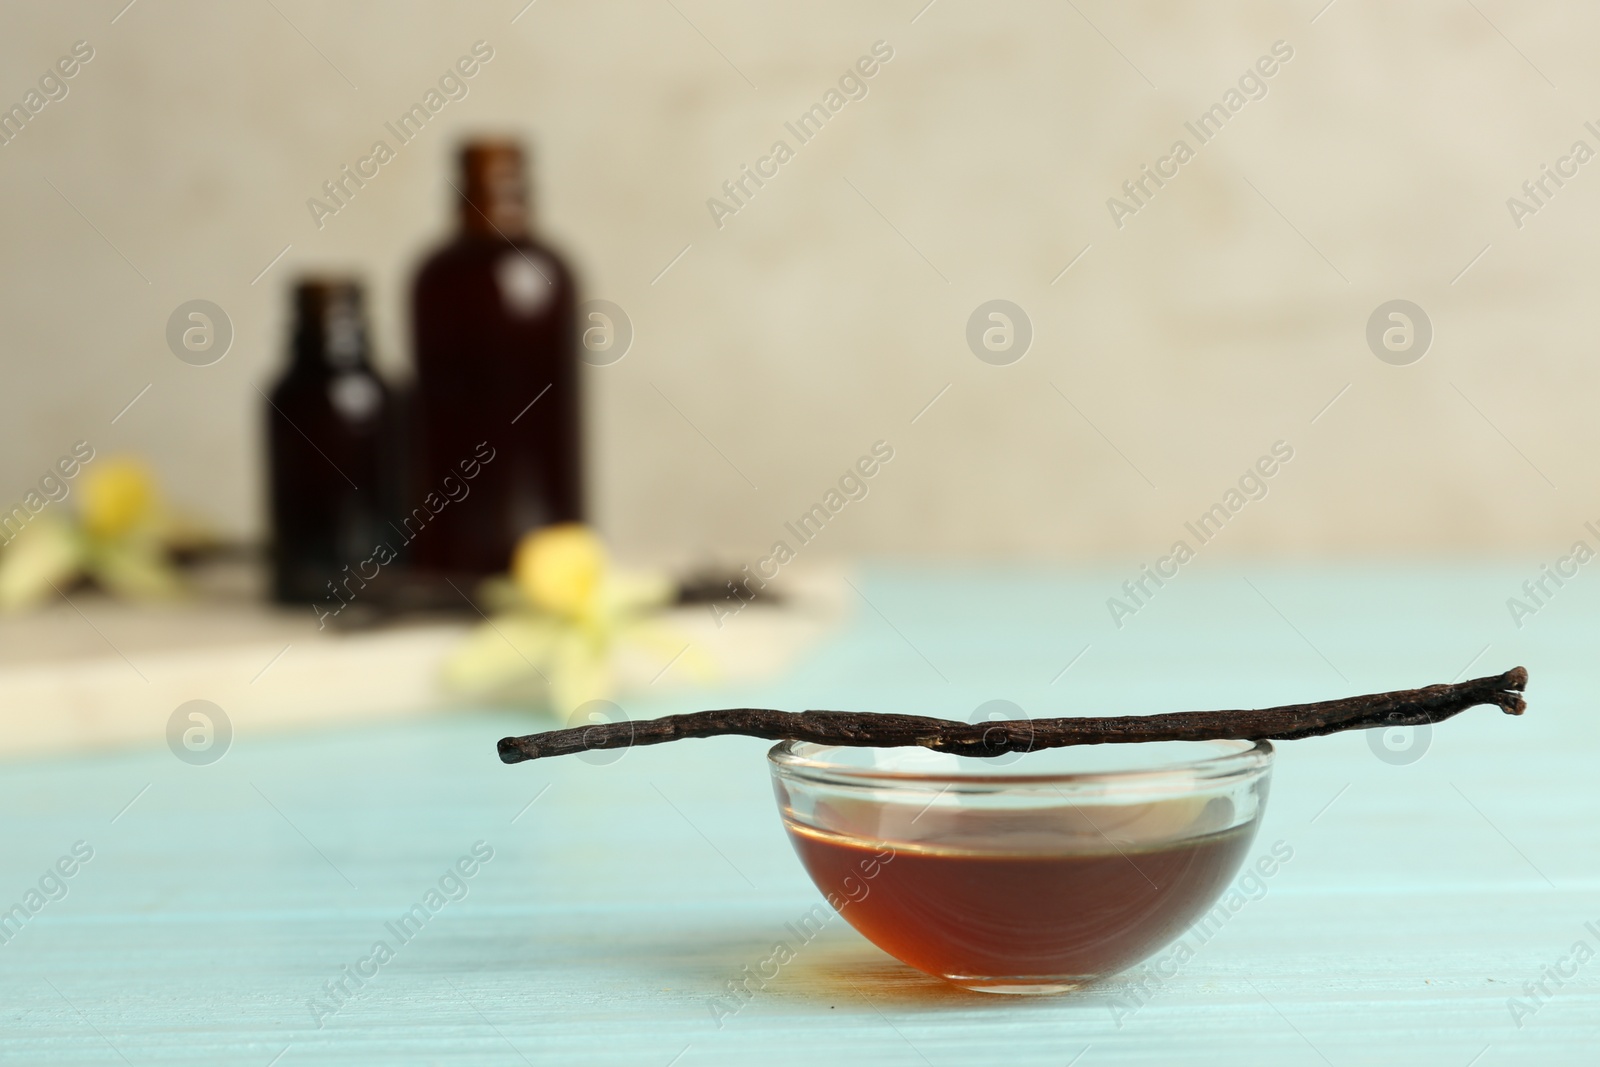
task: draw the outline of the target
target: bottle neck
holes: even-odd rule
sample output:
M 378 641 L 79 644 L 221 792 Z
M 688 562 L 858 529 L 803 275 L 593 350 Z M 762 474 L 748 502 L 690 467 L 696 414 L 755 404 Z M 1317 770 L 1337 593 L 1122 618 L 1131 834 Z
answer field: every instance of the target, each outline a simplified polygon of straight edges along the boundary
M 494 142 L 467 145 L 461 158 L 459 221 L 462 231 L 473 236 L 513 239 L 528 238 L 532 232 L 532 218 L 521 151 L 513 145 Z
M 519 239 L 530 237 L 532 232 L 530 214 L 525 201 L 495 198 L 479 198 L 463 197 L 460 212 L 460 227 L 463 233 L 476 237 Z
M 359 296 L 352 291 L 308 286 L 301 293 L 292 347 L 296 368 L 303 372 L 326 372 L 337 373 L 368 369 L 368 349 L 366 331 L 360 307 Z
M 334 374 L 370 369 L 363 339 L 352 343 L 335 340 L 315 330 L 297 332 L 293 345 L 295 366 L 300 370 Z

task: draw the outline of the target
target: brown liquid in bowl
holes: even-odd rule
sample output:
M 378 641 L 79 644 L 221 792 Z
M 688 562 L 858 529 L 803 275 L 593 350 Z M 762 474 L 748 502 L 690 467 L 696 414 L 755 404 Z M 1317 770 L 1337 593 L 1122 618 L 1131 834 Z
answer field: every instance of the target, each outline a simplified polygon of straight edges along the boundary
M 1065 980 L 1103 976 L 1129 967 L 1176 937 L 1212 905 L 1239 868 L 1255 832 L 1254 822 L 1225 831 L 1169 844 L 1115 847 L 1103 839 L 1095 850 L 1054 851 L 1035 834 L 988 838 L 979 850 L 857 842 L 790 824 L 791 841 L 815 883 L 830 899 L 843 902 L 842 915 L 876 945 L 917 969 L 954 980 L 997 977 Z

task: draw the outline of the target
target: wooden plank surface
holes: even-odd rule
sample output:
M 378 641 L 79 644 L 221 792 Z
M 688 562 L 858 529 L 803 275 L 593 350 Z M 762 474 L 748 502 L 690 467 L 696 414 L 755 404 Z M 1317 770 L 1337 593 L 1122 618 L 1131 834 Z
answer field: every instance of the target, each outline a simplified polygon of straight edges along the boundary
M 1600 719 L 1594 707 L 1600 590 L 1575 581 L 1519 631 L 1504 606 L 1526 575 L 1515 568 L 1267 568 L 1185 575 L 1118 631 L 1104 605 L 1125 574 L 875 568 L 856 578 L 859 612 L 784 678 L 627 702 L 636 717 L 745 702 L 967 715 L 983 701 L 1005 697 L 1035 715 L 1258 705 L 1440 681 L 1527 664 L 1531 714 L 1516 720 L 1480 708 L 1437 730 L 1420 760 L 1388 764 L 1357 734 L 1282 745 L 1257 852 L 1285 840 L 1295 855 L 1227 926 L 1136 1009 L 1128 977 L 1076 995 L 1031 999 L 962 993 L 900 967 L 835 918 L 773 980 L 718 1025 L 713 999 L 819 900 L 781 833 L 758 740 L 722 739 L 630 751 L 605 766 L 572 759 L 504 768 L 493 757 L 496 737 L 532 726 L 503 713 L 473 712 L 288 735 L 241 731 L 220 763 L 190 767 L 162 747 L 6 765 L 0 777 L 0 909 L 22 900 L 63 857 L 75 873 L 0 949 L 0 1062 L 31 1064 L 710 1064 L 1450 1064 L 1593 1064 L 1600 1055 L 1600 958 L 1555 985 L 1540 973 L 1600 931 Z M 462 859 L 473 874 L 403 943 L 393 925 Z M 325 988 L 384 940 L 394 953 L 337 1012 Z M 1544 980 L 1552 995 L 1533 1001 L 1523 984 Z M 1514 1020 L 1510 997 L 1538 1008 Z

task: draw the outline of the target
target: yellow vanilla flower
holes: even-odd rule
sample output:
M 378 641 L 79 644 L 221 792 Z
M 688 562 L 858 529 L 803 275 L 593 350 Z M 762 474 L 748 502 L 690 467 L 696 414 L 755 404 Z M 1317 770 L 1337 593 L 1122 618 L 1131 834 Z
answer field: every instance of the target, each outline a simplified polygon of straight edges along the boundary
M 623 675 L 638 675 L 637 663 L 646 661 L 650 672 L 659 672 L 659 664 L 677 662 L 697 676 L 708 672 L 709 664 L 670 627 L 648 617 L 670 603 L 675 586 L 665 573 L 613 571 L 598 535 L 582 524 L 568 522 L 526 534 L 513 552 L 510 581 L 489 582 L 484 591 L 494 603 L 495 620 L 474 630 L 444 665 L 445 680 L 452 689 L 477 696 L 536 704 L 563 716 L 584 702 L 614 696 Z
M 180 591 L 180 581 L 167 556 L 173 525 L 164 510 L 153 474 L 145 463 L 129 456 L 101 460 L 85 469 L 80 486 L 75 517 L 55 508 L 37 518 L 0 552 L 0 612 L 35 605 L 87 577 L 112 596 L 141 599 L 170 597 Z
M 564 523 L 537 530 L 525 535 L 516 547 L 512 563 L 512 577 L 519 590 L 531 604 L 542 611 L 572 619 L 590 618 L 595 614 L 607 563 L 604 547 L 591 529 L 579 523 Z
M 128 457 L 119 457 L 106 460 L 88 469 L 83 476 L 80 505 L 85 527 L 92 537 L 109 540 L 120 538 L 148 523 L 156 512 L 157 496 L 154 476 L 144 462 Z

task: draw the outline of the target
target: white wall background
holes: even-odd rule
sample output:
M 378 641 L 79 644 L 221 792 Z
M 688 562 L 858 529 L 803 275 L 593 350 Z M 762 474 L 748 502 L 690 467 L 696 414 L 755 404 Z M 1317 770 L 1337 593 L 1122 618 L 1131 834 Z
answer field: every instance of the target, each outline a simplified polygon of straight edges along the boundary
M 448 165 L 460 134 L 479 130 L 524 132 L 535 145 L 539 218 L 581 268 L 589 293 L 626 307 L 638 337 L 622 363 L 589 371 L 594 498 L 606 534 L 630 551 L 752 559 L 877 438 L 892 441 L 897 457 L 829 529 L 817 552 L 1152 558 L 1280 437 L 1297 456 L 1210 552 L 1559 554 L 1600 511 L 1595 400 L 1600 161 L 1588 165 L 1519 231 L 1504 201 L 1561 154 L 1600 116 L 1599 13 L 1584 4 L 1309 2 L 998 4 L 951 0 L 747 4 L 716 0 L 462 3 L 102 0 L 0 8 L 0 102 L 18 101 L 53 61 L 86 38 L 96 56 L 0 155 L 0 499 L 12 500 L 77 438 L 151 457 L 174 498 L 242 536 L 260 531 L 260 397 L 282 360 L 285 285 L 298 270 L 350 266 L 370 278 L 382 359 L 398 373 L 406 362 L 402 293 L 417 256 L 450 225 Z M 496 56 L 426 131 L 319 232 L 304 203 L 480 38 Z M 1263 100 L 1253 101 L 1120 231 L 1104 203 L 1279 38 L 1295 49 Z M 704 202 L 776 138 L 880 38 L 896 56 L 811 144 L 719 231 Z M 238 333 L 226 360 L 196 369 L 169 354 L 162 333 L 174 306 L 199 296 L 225 307 Z M 1368 314 L 1397 296 L 1422 304 L 1437 333 L 1427 357 L 1408 368 L 1381 364 L 1363 340 Z M 1008 368 L 981 364 L 963 341 L 968 314 L 996 296 L 1023 306 L 1036 334 L 1026 358 Z

